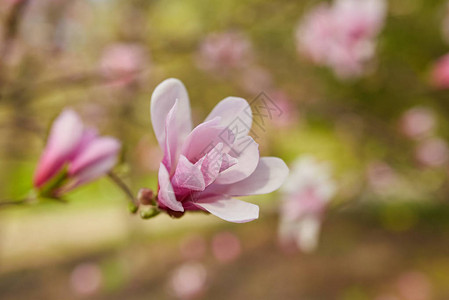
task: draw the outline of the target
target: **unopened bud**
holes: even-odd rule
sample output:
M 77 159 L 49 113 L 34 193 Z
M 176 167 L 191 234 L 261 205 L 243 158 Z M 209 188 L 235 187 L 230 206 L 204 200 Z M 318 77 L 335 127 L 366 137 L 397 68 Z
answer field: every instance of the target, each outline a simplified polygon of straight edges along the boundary
M 140 204 L 145 205 L 153 205 L 154 203 L 154 194 L 152 190 L 147 188 L 141 188 L 138 193 L 137 198 Z

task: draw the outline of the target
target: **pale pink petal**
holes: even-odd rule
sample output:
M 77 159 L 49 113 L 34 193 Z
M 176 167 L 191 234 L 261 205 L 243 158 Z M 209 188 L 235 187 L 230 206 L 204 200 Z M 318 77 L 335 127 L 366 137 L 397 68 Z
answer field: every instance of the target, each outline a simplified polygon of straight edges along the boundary
M 242 180 L 246 178 L 252 174 L 256 168 L 259 162 L 259 155 L 258 144 L 249 136 L 247 136 L 236 140 L 232 148 L 229 152 L 231 155 L 237 159 L 237 163 L 236 163 L 222 172 L 220 174 L 215 183 L 222 184 L 229 184 L 237 182 Z
M 185 156 L 181 155 L 174 174 L 171 181 L 174 188 L 186 189 L 196 191 L 201 191 L 205 189 L 205 181 L 201 169 L 197 166 L 191 163 Z
M 73 110 L 67 109 L 62 112 L 54 122 L 51 129 L 46 147 L 40 159 L 38 166 L 34 175 L 34 184 L 36 187 L 40 187 L 50 179 L 58 172 L 59 172 L 68 159 L 76 153 L 83 135 L 83 124 L 79 117 Z
M 165 144 L 164 151 L 163 162 L 169 172 L 170 175 L 172 175 L 176 166 L 179 153 L 181 140 L 180 142 L 179 138 L 178 121 L 176 117 L 179 106 L 178 103 L 180 101 L 176 100 L 172 108 L 169 112 L 167 116 L 165 130 Z
M 237 223 L 243 223 L 247 222 L 252 221 L 258 218 L 259 214 L 259 207 L 256 205 L 236 199 L 232 198 L 226 198 L 223 196 L 216 197 L 208 198 L 198 200 L 194 202 L 195 205 L 226 221 Z
M 201 171 L 203 175 L 205 182 L 206 186 L 210 185 L 216 179 L 219 174 L 221 167 L 222 167 L 223 157 L 224 156 L 222 152 L 223 148 L 223 144 L 219 143 L 209 152 L 208 152 L 206 156 L 197 163 L 201 162 L 200 167 L 201 165 Z
M 218 184 L 213 184 L 204 191 L 210 194 L 221 194 L 233 196 L 255 195 L 269 193 L 279 188 L 284 182 L 288 175 L 289 171 L 287 166 L 281 159 L 274 157 L 261 157 L 258 165 L 254 172 L 247 178 L 241 181 L 231 184 L 224 185 Z
M 233 157 L 226 153 L 222 155 L 222 163 L 219 172 L 226 170 L 237 163 L 238 161 L 237 159 Z
M 187 92 L 182 82 L 177 79 L 171 78 L 159 84 L 154 91 L 151 98 L 151 120 L 155 134 L 161 148 L 164 149 L 165 145 L 165 127 L 167 116 L 177 100 L 179 101 L 179 106 L 176 113 L 177 129 L 179 135 L 179 139 L 182 140 L 189 134 L 192 129 L 190 104 Z
M 173 188 L 172 183 L 171 185 L 169 174 L 163 163 L 161 163 L 160 166 L 158 176 L 159 185 L 158 200 L 162 207 L 166 207 L 174 211 L 184 212 L 184 209 L 181 202 L 177 201 Z
M 193 130 L 186 139 L 182 147 L 181 153 L 185 156 L 192 162 L 196 162 L 200 159 L 215 147 L 218 143 L 222 143 L 231 144 L 231 146 L 234 141 L 234 136 L 230 133 L 228 129 L 220 125 L 219 126 L 220 119 L 218 117 L 203 123 L 199 125 L 195 128 Z
M 208 116 L 205 121 L 211 120 L 217 117 L 221 117 L 220 125 L 229 128 L 234 134 L 237 138 L 247 136 L 251 128 L 252 124 L 252 114 L 251 107 L 245 99 L 236 97 L 227 97 L 221 101 L 216 105 L 212 111 Z
M 58 191 L 59 194 L 62 194 L 79 186 L 83 184 L 94 180 L 104 175 L 113 168 L 117 161 L 117 155 L 107 156 L 98 161 L 93 164 L 86 167 L 80 170 L 80 172 L 73 176 L 68 184 Z
M 104 160 L 108 160 L 112 157 L 115 162 L 117 160 L 117 156 L 121 146 L 119 141 L 113 138 L 109 137 L 101 137 L 103 138 L 98 138 L 92 141 L 74 158 L 69 167 L 69 174 L 73 176 L 83 172 L 88 168 L 97 169 L 96 166 L 98 164 L 102 164 Z M 100 169 L 94 173 L 99 173 Z M 105 170 L 106 173 L 109 170 Z

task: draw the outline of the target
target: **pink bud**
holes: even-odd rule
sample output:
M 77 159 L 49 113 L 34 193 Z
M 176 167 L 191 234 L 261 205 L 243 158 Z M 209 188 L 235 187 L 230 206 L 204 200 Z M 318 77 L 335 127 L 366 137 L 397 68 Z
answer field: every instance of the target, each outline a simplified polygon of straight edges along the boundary
M 67 183 L 64 187 L 58 186 L 52 189 L 59 189 L 59 193 L 67 191 L 79 185 L 93 180 L 107 173 L 116 164 L 118 155 L 121 145 L 116 139 L 109 137 L 99 137 L 94 129 L 89 128 L 85 128 L 78 116 L 73 110 L 65 110 L 55 121 L 51 129 L 47 145 L 42 156 L 35 173 L 34 184 L 36 188 L 40 188 L 51 180 L 62 171 L 63 167 L 67 165 L 68 171 L 66 175 Z

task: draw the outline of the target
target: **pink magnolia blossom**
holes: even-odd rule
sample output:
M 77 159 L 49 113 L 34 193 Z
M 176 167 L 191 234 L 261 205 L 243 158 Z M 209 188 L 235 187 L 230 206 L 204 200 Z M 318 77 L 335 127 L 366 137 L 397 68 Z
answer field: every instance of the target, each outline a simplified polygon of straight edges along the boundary
M 431 135 L 435 128 L 436 122 L 435 115 L 432 110 L 424 107 L 415 107 L 406 111 L 402 116 L 400 120 L 400 129 L 404 135 L 410 138 L 418 140 Z
M 313 157 L 305 157 L 297 160 L 294 164 L 290 175 L 282 189 L 284 195 L 282 199 L 279 231 L 280 239 L 283 244 L 288 244 L 293 241 L 298 248 L 305 252 L 311 252 L 316 248 L 321 224 L 321 220 L 325 212 L 327 206 L 336 189 L 335 184 L 330 177 L 330 172 L 329 168 L 326 164 L 317 162 Z
M 172 215 L 180 215 L 189 210 L 202 210 L 228 221 L 240 223 L 258 219 L 259 207 L 232 197 L 239 196 L 262 194 L 271 192 L 279 188 L 288 174 L 288 168 L 281 159 L 274 157 L 260 157 L 257 143 L 248 135 L 252 121 L 251 108 L 245 99 L 234 97 L 228 97 L 218 103 L 203 123 L 192 129 L 191 114 L 188 94 L 183 84 L 178 79 L 167 79 L 156 87 L 151 100 L 151 115 L 154 132 L 164 155 L 159 169 L 158 206 Z
M 34 186 L 39 189 L 51 183 L 66 169 L 64 187 L 58 186 L 58 193 L 72 189 L 80 185 L 93 180 L 105 174 L 116 164 L 118 153 L 121 147 L 119 142 L 115 139 L 111 137 L 101 137 L 97 135 L 96 130 L 90 128 L 86 128 L 76 113 L 69 109 L 65 109 L 54 122 L 51 129 L 45 149 L 41 157 L 34 175 Z
M 236 32 L 227 32 L 223 33 L 214 33 L 207 36 L 201 43 L 197 59 L 198 66 L 203 69 L 210 71 L 223 71 L 231 69 L 240 68 L 247 65 L 252 58 L 251 43 L 244 35 Z
M 384 22 L 386 11 L 386 4 L 384 0 L 336 0 L 332 5 L 322 4 L 313 9 L 304 19 L 299 25 L 296 33 L 297 45 L 299 52 L 311 59 L 314 63 L 332 68 L 338 77 L 343 78 L 362 76 L 366 70 L 366 64 L 373 59 L 375 53 L 376 41 L 376 37 L 380 31 Z
M 449 54 L 446 54 L 446 55 L 439 59 L 437 61 L 434 65 L 431 72 L 431 81 L 433 85 L 437 88 L 441 89 L 445 89 L 449 88 Z

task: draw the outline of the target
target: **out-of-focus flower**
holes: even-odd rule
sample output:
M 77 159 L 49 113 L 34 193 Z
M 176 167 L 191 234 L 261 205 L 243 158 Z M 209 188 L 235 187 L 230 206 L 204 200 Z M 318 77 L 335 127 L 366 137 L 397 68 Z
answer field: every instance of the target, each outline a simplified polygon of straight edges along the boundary
M 386 163 L 377 161 L 378 162 L 373 162 L 368 165 L 367 172 L 367 178 L 370 185 L 374 190 L 374 191 L 382 193 L 387 189 L 394 184 L 397 179 L 397 176 L 394 170 Z
M 167 79 L 156 88 L 151 98 L 151 115 L 153 128 L 160 146 L 164 154 L 159 170 L 158 204 L 160 209 L 165 210 L 170 214 L 178 216 L 189 210 L 200 210 L 208 212 L 225 220 L 238 223 L 251 221 L 258 218 L 259 206 L 233 198 L 235 196 L 263 194 L 277 190 L 288 175 L 288 168 L 281 159 L 273 157 L 260 157 L 257 143 L 248 135 L 252 121 L 251 107 L 243 98 L 229 97 L 219 102 L 203 123 L 192 129 L 189 99 L 184 85 L 178 79 Z
M 171 280 L 170 285 L 176 296 L 180 299 L 197 299 L 201 297 L 205 290 L 207 281 L 207 272 L 203 265 L 198 263 L 186 263 L 177 268 L 173 274 Z
M 180 251 L 182 256 L 186 259 L 194 260 L 198 260 L 200 259 L 205 255 L 206 251 L 206 243 L 205 238 L 199 235 L 192 235 L 187 237 L 183 240 L 182 241 L 180 245 Z
M 251 43 L 243 34 L 235 32 L 227 32 L 223 33 L 214 33 L 209 35 L 202 41 L 197 58 L 197 63 L 200 68 L 209 71 L 226 71 L 233 69 L 241 68 L 249 64 L 252 59 Z
M 432 134 L 435 128 L 436 122 L 434 113 L 430 109 L 423 107 L 415 107 L 406 111 L 401 117 L 399 126 L 403 134 L 410 138 L 416 139 L 420 139 L 428 136 Z
M 84 264 L 77 265 L 72 272 L 70 278 L 70 285 L 73 291 L 78 294 L 83 295 L 90 295 L 98 291 L 101 286 L 102 282 L 102 274 L 100 268 L 96 264 L 88 263 L 82 263 Z
M 418 162 L 425 166 L 430 167 L 438 167 L 443 165 L 448 162 L 449 156 L 449 148 L 446 142 L 440 138 L 431 138 L 420 143 L 417 147 L 415 151 L 415 155 Z
M 401 299 L 408 300 L 428 300 L 433 299 L 432 294 L 432 290 L 430 282 L 428 278 L 424 273 L 413 271 L 402 274 L 398 279 L 396 284 L 398 291 L 401 296 Z
M 305 252 L 310 252 L 314 250 L 317 245 L 322 218 L 325 212 L 328 203 L 335 193 L 336 187 L 334 182 L 330 176 L 330 169 L 327 164 L 318 162 L 312 157 L 307 156 L 299 159 L 293 164 L 292 170 L 290 175 L 282 189 L 283 195 L 280 211 L 280 222 L 279 233 L 281 242 L 284 244 L 295 242 L 298 248 Z
M 99 137 L 95 129 L 85 127 L 76 113 L 69 109 L 65 109 L 54 122 L 51 129 L 45 149 L 41 157 L 34 175 L 34 186 L 41 191 L 45 190 L 46 196 L 57 196 L 80 185 L 91 181 L 107 173 L 116 163 L 121 145 L 117 140 L 111 137 Z
M 110 46 L 105 49 L 100 62 L 100 68 L 104 77 L 112 81 L 112 83 L 120 86 L 127 85 L 135 81 L 139 72 L 142 71 L 146 64 L 146 57 L 145 52 L 142 47 L 136 44 L 127 44 L 124 43 L 120 44 L 115 44 Z
M 445 89 L 449 88 L 449 54 L 446 54 L 446 55 L 437 60 L 437 61 L 432 68 L 431 75 L 431 81 L 433 85 L 437 88 L 441 89 Z
M 281 112 L 279 116 L 273 118 L 272 121 L 275 126 L 279 128 L 287 128 L 292 126 L 297 123 L 299 118 L 299 114 L 296 105 L 291 100 L 285 92 L 279 90 L 272 92 L 268 95 L 274 102 Z
M 270 89 L 273 84 L 272 75 L 266 70 L 258 66 L 253 66 L 246 68 L 240 73 L 241 75 L 239 82 L 240 85 L 246 92 L 255 94 L 256 95 L 269 89 Z
M 234 234 L 230 232 L 222 232 L 215 235 L 212 240 L 212 251 L 214 256 L 219 262 L 223 263 L 227 263 L 232 261 L 236 259 L 241 253 L 241 244 L 239 238 Z
M 299 25 L 296 33 L 297 45 L 298 51 L 313 61 L 314 63 L 332 68 L 338 77 L 342 78 L 355 77 L 361 76 L 365 72 L 367 63 L 373 59 L 375 53 L 376 43 L 376 37 L 383 26 L 386 13 L 386 2 L 383 0 L 337 0 L 331 5 L 321 4 L 309 12 L 309 13 Z

